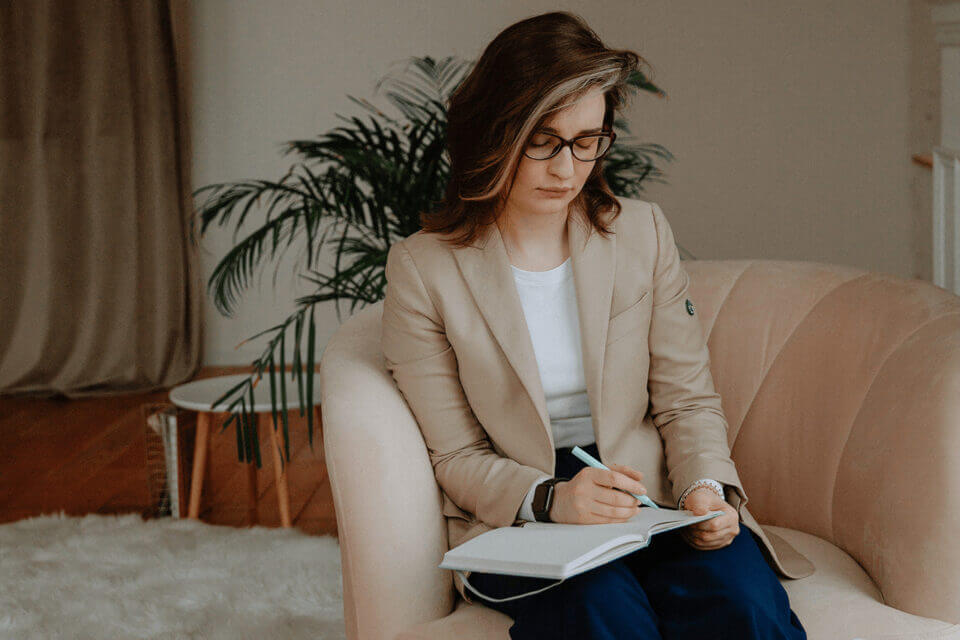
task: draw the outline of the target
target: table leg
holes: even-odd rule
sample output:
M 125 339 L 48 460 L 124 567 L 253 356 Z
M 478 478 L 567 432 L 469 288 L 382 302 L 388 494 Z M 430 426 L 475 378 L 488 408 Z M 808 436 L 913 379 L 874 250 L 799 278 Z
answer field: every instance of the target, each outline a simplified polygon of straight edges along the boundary
M 210 434 L 210 414 L 206 412 L 198 412 L 194 451 L 194 456 L 190 490 L 190 500 L 188 512 L 188 518 L 198 519 L 204 476 L 206 469 L 206 459 L 209 446 Z
M 287 480 L 287 469 L 283 465 L 281 451 L 284 447 L 284 441 L 282 429 L 282 423 L 273 420 L 271 415 L 271 440 L 273 453 L 277 493 L 282 526 L 286 528 L 292 527 L 292 522 L 290 512 L 289 492 Z

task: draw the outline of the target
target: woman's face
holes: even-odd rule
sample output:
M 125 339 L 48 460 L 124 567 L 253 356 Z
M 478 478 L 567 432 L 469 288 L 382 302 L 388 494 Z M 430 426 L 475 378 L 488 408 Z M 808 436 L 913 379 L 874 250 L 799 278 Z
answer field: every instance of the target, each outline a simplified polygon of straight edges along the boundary
M 570 147 L 566 146 L 553 157 L 545 160 L 536 160 L 522 156 L 504 208 L 504 214 L 526 216 L 556 214 L 566 214 L 570 203 L 579 193 L 593 168 L 596 161 L 584 162 L 573 157 Z M 605 103 L 603 91 L 597 87 L 589 91 L 583 99 L 553 114 L 540 129 L 560 136 L 568 140 L 578 135 L 599 132 L 602 128 L 605 111 Z M 568 189 L 561 193 L 550 193 L 547 189 Z

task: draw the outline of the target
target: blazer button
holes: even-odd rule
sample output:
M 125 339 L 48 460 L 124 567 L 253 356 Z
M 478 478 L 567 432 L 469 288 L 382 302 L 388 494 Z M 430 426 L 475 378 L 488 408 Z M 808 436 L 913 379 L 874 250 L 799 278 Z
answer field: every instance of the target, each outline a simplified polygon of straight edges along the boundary
M 686 309 L 689 315 L 693 316 L 694 314 L 694 306 L 690 299 L 686 299 Z

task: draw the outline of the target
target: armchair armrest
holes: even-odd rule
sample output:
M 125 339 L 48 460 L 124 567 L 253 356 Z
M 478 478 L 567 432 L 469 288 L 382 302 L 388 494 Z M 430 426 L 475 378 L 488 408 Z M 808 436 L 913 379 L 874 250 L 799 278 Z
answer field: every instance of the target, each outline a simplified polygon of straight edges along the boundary
M 446 616 L 453 610 L 455 593 L 450 572 L 437 568 L 448 545 L 445 520 L 441 510 L 442 499 L 419 427 L 390 374 L 385 369 L 378 339 L 371 338 L 378 335 L 383 302 L 377 302 L 348 319 L 330 340 L 319 363 L 325 459 L 333 496 L 341 549 L 345 624 L 348 638 L 391 639 L 399 632 L 415 624 Z
M 886 604 L 916 614 L 960 624 L 960 547 L 955 543 L 960 529 L 960 314 L 950 312 L 921 325 L 890 354 L 868 390 L 844 450 L 838 470 L 834 494 L 834 540 L 865 568 L 882 592 Z
M 927 282 L 840 265 L 790 261 L 742 260 L 738 261 L 693 261 L 688 268 L 710 346 L 714 374 L 729 423 L 732 453 L 749 495 L 751 513 L 759 522 L 803 531 L 834 543 L 858 561 L 880 589 L 887 604 L 909 613 L 960 623 L 960 549 L 955 545 L 960 516 L 960 297 Z

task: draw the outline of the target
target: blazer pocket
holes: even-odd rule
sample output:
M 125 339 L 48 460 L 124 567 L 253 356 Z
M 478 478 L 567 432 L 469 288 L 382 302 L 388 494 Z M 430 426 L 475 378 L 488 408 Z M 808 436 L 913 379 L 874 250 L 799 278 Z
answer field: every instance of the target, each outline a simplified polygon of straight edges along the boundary
M 608 326 L 606 344 L 608 345 L 642 326 L 647 326 L 646 323 L 641 323 L 641 319 L 646 312 L 646 305 L 644 304 L 649 294 L 649 290 L 642 294 L 639 299 L 628 307 L 609 319 Z

